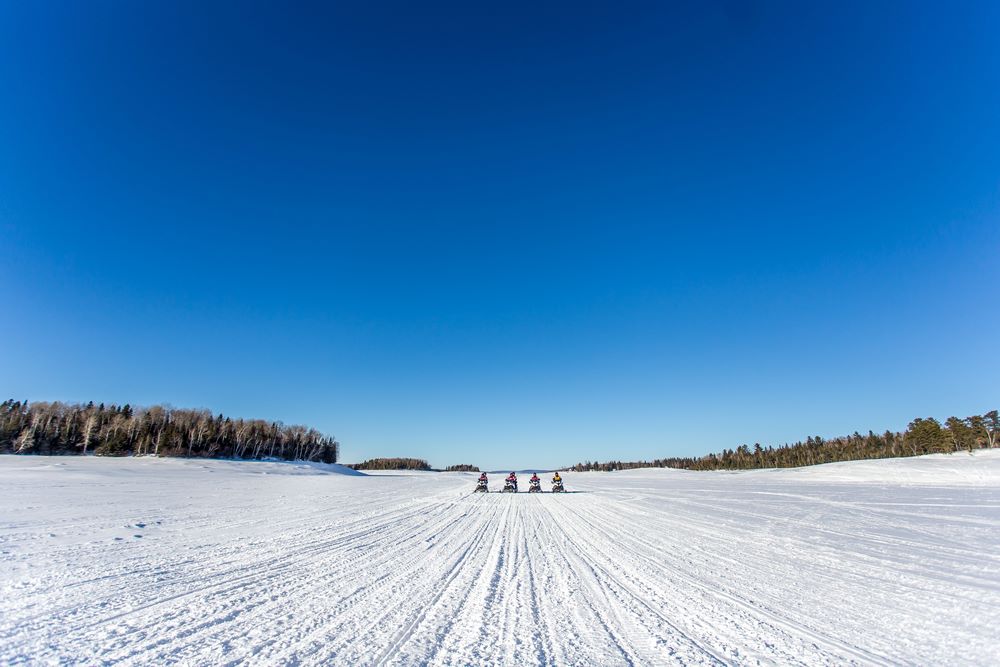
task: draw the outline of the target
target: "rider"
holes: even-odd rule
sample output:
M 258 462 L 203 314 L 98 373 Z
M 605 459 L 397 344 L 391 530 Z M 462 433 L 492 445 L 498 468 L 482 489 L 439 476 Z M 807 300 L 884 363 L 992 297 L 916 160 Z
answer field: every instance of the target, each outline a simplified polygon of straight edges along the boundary
M 555 484 L 561 483 L 562 479 L 558 471 L 556 471 L 551 481 Z
M 533 472 L 532 476 L 530 480 L 531 485 L 535 485 L 540 484 L 540 479 L 537 474 L 537 472 Z
M 481 482 L 487 482 L 488 480 L 486 472 L 482 472 L 479 478 L 480 483 Z
M 511 471 L 507 478 L 507 481 L 511 483 L 516 489 L 517 485 L 517 480 L 515 472 Z

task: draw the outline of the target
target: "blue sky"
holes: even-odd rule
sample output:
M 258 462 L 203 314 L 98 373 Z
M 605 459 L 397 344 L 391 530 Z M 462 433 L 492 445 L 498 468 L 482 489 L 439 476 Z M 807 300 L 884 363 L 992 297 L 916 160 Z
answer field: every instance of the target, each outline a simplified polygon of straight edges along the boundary
M 568 465 L 579 460 L 701 454 L 746 442 L 767 444 L 904 426 L 913 416 L 962 416 L 1000 407 L 997 331 L 1000 324 L 1000 9 L 996 3 L 573 3 L 423 4 L 157 3 L 5 3 L 0 9 L 0 344 L 0 395 L 26 399 L 170 404 L 312 425 L 341 439 L 343 460 L 396 455 L 426 457 L 435 465 L 468 462 L 491 468 Z

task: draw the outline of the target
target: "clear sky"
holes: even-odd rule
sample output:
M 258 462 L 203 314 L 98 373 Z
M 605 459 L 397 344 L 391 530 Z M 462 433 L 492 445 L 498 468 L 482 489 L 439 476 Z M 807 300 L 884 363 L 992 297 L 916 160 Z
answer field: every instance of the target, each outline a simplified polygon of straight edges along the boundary
M 701 454 L 727 447 L 904 427 L 913 416 L 964 416 L 1000 406 L 1000 3 L 847 2 L 523 3 L 246 3 L 94 1 L 0 4 L 0 395 L 19 399 L 159 403 L 307 424 L 340 438 L 345 462 L 373 456 L 419 456 L 439 465 L 466 462 L 490 468 L 567 465 L 580 460 Z

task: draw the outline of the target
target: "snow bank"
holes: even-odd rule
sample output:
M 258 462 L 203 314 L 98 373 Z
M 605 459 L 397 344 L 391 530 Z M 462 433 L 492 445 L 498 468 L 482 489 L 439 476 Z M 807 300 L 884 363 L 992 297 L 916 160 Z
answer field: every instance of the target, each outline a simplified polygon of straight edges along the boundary
M 342 465 L 306 461 L 207 459 L 146 456 L 142 457 L 54 456 L 20 455 L 0 455 L 0 465 L 4 471 L 40 472 L 45 471 L 86 471 L 94 474 L 131 475 L 146 472 L 176 474 L 176 470 L 222 472 L 240 475 L 266 474 L 271 475 L 325 475 L 334 474 L 364 477 L 364 473 Z
M 765 479 L 775 482 L 799 483 L 804 481 L 873 484 L 953 486 L 1000 486 L 1000 449 L 980 449 L 973 452 L 961 452 L 910 457 L 839 462 L 794 468 L 778 468 L 743 470 L 695 471 L 661 468 L 642 468 L 611 473 L 591 472 L 574 474 L 600 476 L 609 474 L 632 479 L 674 478 L 716 476 L 739 480 Z
M 1000 449 L 973 451 L 903 458 L 842 462 L 778 471 L 790 481 L 805 479 L 824 481 L 867 484 L 874 483 L 910 485 L 959 486 L 1000 486 Z

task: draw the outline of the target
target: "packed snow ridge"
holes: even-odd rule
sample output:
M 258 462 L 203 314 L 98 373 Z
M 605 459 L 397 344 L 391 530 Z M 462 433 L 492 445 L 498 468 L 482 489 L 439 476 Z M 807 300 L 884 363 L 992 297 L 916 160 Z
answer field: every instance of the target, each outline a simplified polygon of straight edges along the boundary
M 983 452 L 736 473 L 652 470 L 564 475 L 568 494 L 472 494 L 475 474 L 354 475 L 330 466 L 228 461 L 18 457 L 0 456 L 0 663 L 172 664 L 613 665 L 716 664 L 1000 664 L 1000 450 Z

